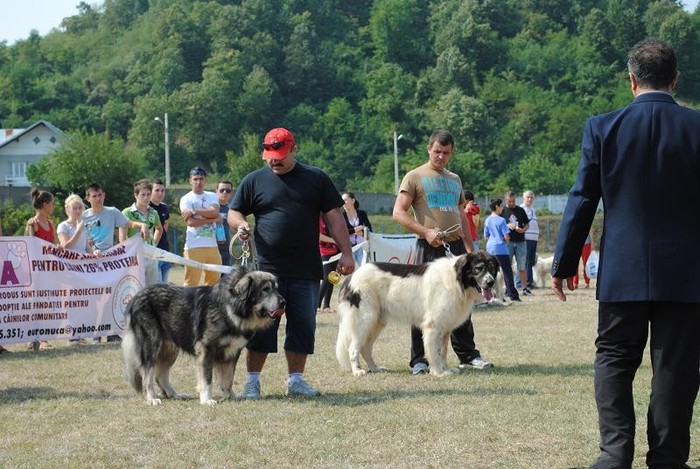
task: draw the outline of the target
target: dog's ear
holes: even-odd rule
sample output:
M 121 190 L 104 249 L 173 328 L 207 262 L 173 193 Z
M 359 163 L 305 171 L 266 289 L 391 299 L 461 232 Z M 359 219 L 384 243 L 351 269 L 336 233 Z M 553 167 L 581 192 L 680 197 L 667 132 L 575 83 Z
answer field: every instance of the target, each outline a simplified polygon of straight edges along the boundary
M 454 266 L 457 279 L 458 283 L 462 286 L 463 289 L 466 289 L 474 283 L 471 274 L 471 266 L 477 254 L 471 253 L 467 253 L 459 256 L 456 260 Z

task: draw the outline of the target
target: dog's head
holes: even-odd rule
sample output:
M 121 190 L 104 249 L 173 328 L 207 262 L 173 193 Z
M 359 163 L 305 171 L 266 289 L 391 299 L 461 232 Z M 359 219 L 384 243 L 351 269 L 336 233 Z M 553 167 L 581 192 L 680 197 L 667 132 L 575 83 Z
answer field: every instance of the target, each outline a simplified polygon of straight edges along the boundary
M 286 301 L 279 292 L 277 279 L 273 274 L 261 271 L 250 271 L 243 267 L 238 267 L 222 279 L 228 294 L 234 303 L 238 303 L 234 309 L 235 314 L 251 319 L 254 316 L 258 318 L 279 318 L 285 313 Z
M 493 296 L 492 288 L 494 287 L 499 268 L 498 260 L 493 256 L 483 251 L 479 251 L 459 256 L 454 264 L 459 283 L 466 289 L 472 287 L 480 291 L 486 301 L 490 300 Z

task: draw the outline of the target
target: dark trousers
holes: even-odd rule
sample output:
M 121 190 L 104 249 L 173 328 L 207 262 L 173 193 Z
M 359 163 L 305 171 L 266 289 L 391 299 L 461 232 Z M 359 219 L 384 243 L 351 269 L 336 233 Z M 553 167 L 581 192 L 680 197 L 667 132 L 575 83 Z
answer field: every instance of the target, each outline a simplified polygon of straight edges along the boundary
M 651 392 L 647 415 L 647 437 L 649 448 L 646 461 L 650 468 L 683 467 L 689 456 L 691 423 L 694 403 L 700 383 L 700 304 L 689 304 L 666 302 L 632 302 L 610 303 L 600 302 L 599 307 L 599 320 L 594 385 L 599 417 L 600 439 L 600 456 L 595 468 L 631 468 L 634 452 L 635 418 L 632 387 L 635 374 L 642 360 L 649 333 L 652 370 Z
M 533 284 L 533 268 L 535 267 L 537 260 L 537 240 L 526 240 L 526 288 L 532 288 Z
M 512 300 L 516 300 L 519 296 L 514 281 L 514 277 L 512 269 L 511 259 L 509 255 L 497 255 L 495 256 L 498 261 L 501 268 L 506 288 L 505 294 Z
M 480 352 L 475 348 L 473 324 L 470 318 L 452 332 L 450 337 L 452 346 L 461 363 L 466 363 L 480 355 Z M 443 245 L 437 248 L 431 246 L 423 239 L 418 239 L 416 246 L 416 257 L 420 263 L 428 262 L 438 258 L 445 257 L 447 253 Z M 422 332 L 420 328 L 412 327 L 411 332 L 411 353 L 410 366 L 412 367 L 419 362 L 427 363 L 425 355 Z M 451 253 L 456 256 L 466 253 L 466 249 L 462 240 L 449 243 Z
M 330 307 L 330 303 L 333 291 L 333 284 L 330 283 L 328 279 L 328 274 L 336 269 L 339 260 L 323 265 L 323 277 L 320 284 L 319 296 L 317 304 L 317 308 L 325 308 Z M 322 262 L 326 261 L 336 254 L 331 255 L 322 256 Z

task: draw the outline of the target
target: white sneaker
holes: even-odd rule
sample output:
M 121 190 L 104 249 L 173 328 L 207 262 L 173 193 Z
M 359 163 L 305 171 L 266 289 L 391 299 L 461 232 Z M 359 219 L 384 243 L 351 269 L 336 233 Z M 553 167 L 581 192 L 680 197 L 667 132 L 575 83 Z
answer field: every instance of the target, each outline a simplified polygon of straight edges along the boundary
M 490 369 L 495 367 L 492 363 L 485 360 L 479 355 L 468 362 L 460 364 L 459 367 L 460 369 L 471 368 L 483 370 L 484 369 Z
M 302 377 L 291 384 L 289 384 L 286 393 L 287 397 L 288 396 L 315 397 L 320 396 L 321 392 L 309 385 Z

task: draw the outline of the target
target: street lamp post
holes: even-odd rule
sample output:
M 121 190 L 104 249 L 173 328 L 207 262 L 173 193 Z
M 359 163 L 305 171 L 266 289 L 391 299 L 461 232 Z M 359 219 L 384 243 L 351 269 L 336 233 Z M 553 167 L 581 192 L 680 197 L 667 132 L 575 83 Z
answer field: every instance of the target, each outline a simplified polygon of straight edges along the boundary
M 169 141 L 169 128 L 168 115 L 166 112 L 162 121 L 158 116 L 154 120 L 164 125 L 164 130 L 165 138 L 164 136 L 165 144 L 165 187 L 169 189 L 171 180 L 170 175 L 170 164 Z
M 398 140 L 402 139 L 404 135 L 398 135 L 396 131 L 393 132 L 394 154 L 394 168 L 395 190 L 395 195 L 398 195 L 399 189 L 399 180 L 398 157 Z

